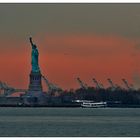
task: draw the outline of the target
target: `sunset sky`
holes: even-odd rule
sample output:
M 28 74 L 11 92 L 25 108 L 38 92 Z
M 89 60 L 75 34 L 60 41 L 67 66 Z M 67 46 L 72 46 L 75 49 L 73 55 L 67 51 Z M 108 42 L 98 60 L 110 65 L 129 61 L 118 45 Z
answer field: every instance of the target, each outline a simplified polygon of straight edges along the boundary
M 38 48 L 39 52 L 39 63 L 42 74 L 47 76 L 50 81 L 65 89 L 78 88 L 79 85 L 75 78 L 79 77 L 90 86 L 95 86 L 91 78 L 96 78 L 99 82 L 103 83 L 107 88 L 109 85 L 106 79 L 111 78 L 114 83 L 124 86 L 121 80 L 123 78 L 127 79 L 129 83 L 132 83 L 136 88 L 140 88 L 140 4 L 0 4 L 0 76 L 0 80 L 5 82 L 14 87 L 19 88 L 28 88 L 29 76 L 31 69 L 31 47 L 29 41 L 29 37 L 32 36 L 34 41 Z

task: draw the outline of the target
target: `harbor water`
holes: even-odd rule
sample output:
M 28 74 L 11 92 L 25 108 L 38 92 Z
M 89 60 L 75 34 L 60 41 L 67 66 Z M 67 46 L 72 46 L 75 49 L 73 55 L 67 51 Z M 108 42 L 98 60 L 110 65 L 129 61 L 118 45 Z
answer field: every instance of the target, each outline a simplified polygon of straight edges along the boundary
M 0 110 L 0 136 L 21 136 L 19 137 L 24 136 L 32 137 L 36 136 L 43 137 L 74 137 L 90 137 L 94 136 L 98 137 L 105 136 L 111 137 L 109 136 L 117 137 L 122 136 L 120 137 L 135 136 L 140 136 L 140 108 L 44 108 L 31 108 L 1 107 Z

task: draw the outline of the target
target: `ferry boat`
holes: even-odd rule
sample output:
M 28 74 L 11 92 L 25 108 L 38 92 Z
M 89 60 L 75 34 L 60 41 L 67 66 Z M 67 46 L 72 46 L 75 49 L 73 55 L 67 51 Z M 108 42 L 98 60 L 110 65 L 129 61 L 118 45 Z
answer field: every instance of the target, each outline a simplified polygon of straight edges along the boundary
M 87 108 L 98 108 L 107 107 L 107 102 L 83 102 L 81 105 L 82 107 Z

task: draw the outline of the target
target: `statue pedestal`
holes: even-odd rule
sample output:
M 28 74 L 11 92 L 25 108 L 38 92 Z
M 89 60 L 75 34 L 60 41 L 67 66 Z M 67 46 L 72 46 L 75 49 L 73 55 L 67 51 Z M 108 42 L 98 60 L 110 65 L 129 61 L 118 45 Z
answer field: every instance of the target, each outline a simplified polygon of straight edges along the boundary
M 41 78 L 41 73 L 39 72 L 32 72 L 31 70 L 30 77 L 30 81 L 28 90 L 31 91 L 42 91 L 42 87 Z
M 29 85 L 28 90 L 22 97 L 24 105 L 27 106 L 41 106 L 46 105 L 47 102 L 46 97 L 47 97 L 46 92 L 43 92 L 42 89 L 42 83 L 41 81 L 42 77 L 40 72 L 32 72 L 31 70 L 30 77 L 30 81 Z

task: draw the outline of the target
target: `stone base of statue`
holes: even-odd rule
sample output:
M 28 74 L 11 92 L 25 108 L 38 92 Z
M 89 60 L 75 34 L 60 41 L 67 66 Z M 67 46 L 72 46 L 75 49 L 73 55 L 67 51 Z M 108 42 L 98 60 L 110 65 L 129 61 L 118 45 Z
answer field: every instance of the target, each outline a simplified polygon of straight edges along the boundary
M 28 90 L 22 97 L 23 102 L 25 106 L 42 106 L 46 105 L 47 101 L 46 96 L 47 98 L 47 96 L 46 92 L 43 92 L 42 89 L 42 85 L 41 78 L 42 80 L 41 72 L 32 72 L 31 70 L 30 77 L 30 81 L 29 85 Z
M 41 77 L 41 72 L 40 71 L 38 72 L 32 72 L 31 70 L 30 77 L 30 81 L 28 90 L 31 91 L 36 91 L 34 92 L 38 91 L 42 91 L 42 86 L 41 79 L 42 75 Z

